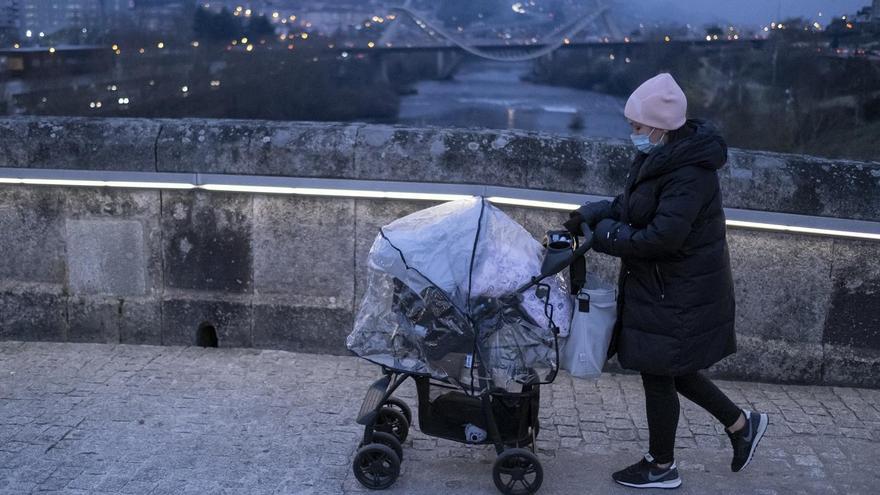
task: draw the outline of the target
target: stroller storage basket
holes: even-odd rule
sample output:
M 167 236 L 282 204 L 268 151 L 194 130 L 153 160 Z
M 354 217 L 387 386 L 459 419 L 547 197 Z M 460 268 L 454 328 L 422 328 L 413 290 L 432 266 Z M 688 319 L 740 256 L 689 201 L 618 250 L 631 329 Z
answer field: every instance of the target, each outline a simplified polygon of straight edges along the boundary
M 538 428 L 539 386 L 526 386 L 523 392 L 515 393 L 498 390 L 481 396 L 469 395 L 457 390 L 450 390 L 430 400 L 431 387 L 438 387 L 425 377 L 416 377 L 415 381 L 417 386 L 419 405 L 419 424 L 422 432 L 428 435 L 465 443 L 491 444 L 497 441 L 506 446 L 522 446 L 530 444 Z M 466 425 L 472 425 L 490 433 L 483 442 L 473 442 L 466 438 L 465 430 Z M 491 435 L 493 428 L 497 428 L 497 439 Z

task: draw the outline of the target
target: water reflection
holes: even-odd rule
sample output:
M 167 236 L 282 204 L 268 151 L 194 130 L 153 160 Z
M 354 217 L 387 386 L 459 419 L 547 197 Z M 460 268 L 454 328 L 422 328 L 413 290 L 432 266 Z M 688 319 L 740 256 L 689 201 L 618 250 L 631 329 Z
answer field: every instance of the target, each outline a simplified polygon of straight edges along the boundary
M 457 127 L 479 127 L 534 130 L 566 135 L 626 138 L 630 132 L 622 115 L 624 100 L 609 95 L 567 88 L 542 85 L 522 81 L 521 76 L 529 71 L 529 64 L 474 62 L 462 67 L 452 81 L 423 81 L 416 85 L 417 93 L 402 98 L 398 122 L 403 124 Z

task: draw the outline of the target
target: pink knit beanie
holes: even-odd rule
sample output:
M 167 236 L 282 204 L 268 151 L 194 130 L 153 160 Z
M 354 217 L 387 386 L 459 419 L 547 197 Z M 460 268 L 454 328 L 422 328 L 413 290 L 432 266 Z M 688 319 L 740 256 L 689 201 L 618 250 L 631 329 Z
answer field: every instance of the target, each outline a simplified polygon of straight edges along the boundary
M 661 73 L 645 82 L 633 92 L 627 101 L 624 112 L 625 117 L 632 121 L 656 128 L 669 131 L 677 129 L 684 125 L 686 121 L 687 102 L 685 94 L 669 73 Z

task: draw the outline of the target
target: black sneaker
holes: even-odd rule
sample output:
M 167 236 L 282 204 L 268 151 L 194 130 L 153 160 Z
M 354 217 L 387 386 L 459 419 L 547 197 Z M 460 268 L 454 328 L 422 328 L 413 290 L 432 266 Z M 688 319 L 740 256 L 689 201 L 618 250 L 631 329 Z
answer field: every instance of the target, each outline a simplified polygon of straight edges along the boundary
M 655 488 L 672 489 L 677 488 L 682 484 L 674 461 L 668 468 L 659 468 L 650 454 L 646 454 L 644 458 L 639 462 L 620 471 L 613 473 L 612 477 L 615 482 L 625 486 L 639 488 Z
M 727 432 L 730 439 L 734 452 L 731 468 L 733 472 L 738 472 L 743 470 L 751 461 L 755 450 L 758 444 L 765 432 L 769 422 L 768 414 L 762 413 L 756 413 L 748 411 L 742 411 L 746 419 L 746 425 L 741 429 L 734 433 Z

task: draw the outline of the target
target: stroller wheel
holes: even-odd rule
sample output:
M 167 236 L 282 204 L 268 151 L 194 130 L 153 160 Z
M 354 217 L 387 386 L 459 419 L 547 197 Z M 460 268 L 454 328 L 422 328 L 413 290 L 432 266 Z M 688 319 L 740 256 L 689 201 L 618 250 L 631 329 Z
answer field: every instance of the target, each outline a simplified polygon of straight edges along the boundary
M 392 407 L 383 407 L 379 409 L 374 426 L 376 431 L 380 431 L 392 434 L 396 437 L 401 444 L 405 441 L 408 435 L 408 431 L 410 425 L 405 415 Z
M 383 444 L 373 443 L 360 448 L 357 452 L 353 461 L 353 470 L 356 478 L 365 488 L 379 490 L 388 488 L 396 481 L 400 473 L 400 460 L 394 450 Z
M 378 431 L 373 432 L 373 443 L 385 445 L 391 448 L 397 455 L 399 460 L 403 461 L 403 450 L 401 444 L 398 440 L 397 437 L 389 433 Z M 364 447 L 363 441 L 358 447 Z
M 520 448 L 506 449 L 497 457 L 493 466 L 493 481 L 500 492 L 506 495 L 530 495 L 537 492 L 543 481 L 543 469 L 537 457 L 529 450 Z
M 389 397 L 383 405 L 383 407 L 388 407 L 396 409 L 403 413 L 406 418 L 409 425 L 413 425 L 413 417 L 412 412 L 408 404 L 402 400 L 398 398 L 394 397 Z

